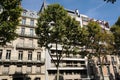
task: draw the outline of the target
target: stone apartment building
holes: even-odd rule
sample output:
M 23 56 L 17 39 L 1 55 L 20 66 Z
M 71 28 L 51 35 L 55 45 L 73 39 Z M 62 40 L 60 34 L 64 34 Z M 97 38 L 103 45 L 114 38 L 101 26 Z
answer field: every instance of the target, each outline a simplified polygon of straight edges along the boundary
M 94 77 L 95 80 L 119 80 L 118 76 L 119 78 L 119 56 L 118 55 L 114 55 L 110 54 L 112 55 L 107 55 L 104 60 L 103 59 L 103 58 L 104 57 L 102 57 L 99 59 L 95 57 L 93 58 L 91 62 L 93 64 L 89 65 L 91 70 L 93 70 L 94 73 L 94 71 L 98 74 L 90 77 Z M 99 23 L 99 24 L 103 30 L 105 30 L 109 32 L 110 31 L 110 27 L 108 22 L 102 20 L 98 20 L 91 18 L 87 17 L 89 16 L 81 15 L 82 21 L 83 26 L 87 25 L 90 20 L 91 22 L 91 20 L 96 22 Z M 102 60 L 104 61 L 101 63 L 103 64 L 100 63 L 100 59 L 102 61 Z M 91 75 L 90 71 L 89 74 L 90 75 Z
M 35 34 L 35 30 L 38 16 L 36 12 L 24 9 L 24 10 L 22 13 L 20 24 L 17 29 L 16 32 L 19 36 L 16 40 L 12 41 L 5 46 L 4 47 L 0 47 L 0 80 L 44 80 L 54 80 L 55 78 L 56 72 L 56 68 L 52 61 L 50 56 L 48 52 L 43 48 L 39 47 L 37 43 L 37 35 Z M 63 59 L 61 60 L 59 70 L 60 70 L 60 74 L 64 79 L 64 80 L 116 80 L 115 78 L 116 76 L 114 75 L 118 72 L 119 68 L 117 62 L 119 57 L 111 55 L 107 55 L 106 62 L 104 62 L 104 66 L 102 68 L 103 75 L 103 79 L 101 77 L 101 70 L 99 61 L 97 58 L 93 58 L 92 62 L 91 60 L 91 66 L 90 64 L 88 68 L 88 61 L 87 57 L 83 57 L 79 54 L 73 55 L 71 52 L 69 56 L 65 54 L 64 55 Z M 81 27 L 83 27 L 88 24 L 89 21 L 92 20 L 97 21 L 101 26 L 101 28 L 105 28 L 104 29 L 109 31 L 109 25 L 107 22 L 99 20 L 92 19 L 85 15 L 81 14 L 80 14 L 78 10 L 74 10 L 76 11 L 66 9 L 68 13 L 71 17 L 73 17 L 78 21 L 80 22 Z M 55 54 L 55 46 L 53 43 L 53 46 L 51 50 L 51 57 L 52 55 L 55 61 L 56 59 Z M 42 11 L 42 10 L 44 6 L 42 6 L 40 11 Z M 59 47 L 59 51 L 61 51 L 60 46 Z M 110 78 L 112 76 L 114 77 L 111 79 Z
M 0 47 L 0 80 L 32 80 L 44 80 L 45 78 L 45 53 L 42 48 L 38 46 L 37 41 L 37 37 L 35 33 L 35 29 L 37 26 L 36 27 L 37 19 L 38 17 L 37 12 L 26 10 L 24 10 L 21 15 L 21 20 L 19 26 L 17 26 L 16 34 L 17 32 L 19 36 L 16 40 L 15 40 L 10 43 L 7 43 L 7 45 L 3 47 Z
M 116 80 L 116 73 L 118 73 L 118 67 L 117 60 L 118 62 L 118 57 L 113 55 L 107 55 L 104 61 L 105 62 L 101 64 L 99 61 L 99 59 L 95 57 L 91 60 L 89 64 L 88 64 L 88 60 L 87 57 L 81 57 L 81 55 L 79 54 L 75 55 L 71 53 L 70 54 L 68 57 L 66 54 L 65 54 L 63 59 L 61 60 L 59 70 L 60 70 L 60 74 L 64 79 L 65 80 Z M 96 22 L 100 24 L 101 28 L 101 29 L 109 31 L 110 30 L 109 23 L 105 21 L 101 20 L 98 20 L 90 18 L 87 16 L 83 14 L 80 14 L 78 10 L 76 9 L 75 11 L 66 9 L 68 13 L 71 17 L 74 17 L 79 23 L 80 21 L 80 26 L 83 27 L 88 24 L 89 20 L 90 22 L 91 20 Z M 49 54 L 50 53 L 46 53 L 46 66 L 45 64 L 46 68 L 46 80 L 54 80 L 55 78 L 56 72 L 57 70 Z M 56 55 L 55 51 L 55 47 L 54 44 L 51 50 L 51 57 L 52 55 L 55 61 L 56 61 L 55 55 Z M 102 61 L 102 56 L 101 59 Z M 44 7 L 43 5 L 42 7 Z M 42 11 L 41 9 L 40 11 Z M 60 49 L 60 46 L 59 47 Z M 88 66 L 89 65 L 89 68 Z

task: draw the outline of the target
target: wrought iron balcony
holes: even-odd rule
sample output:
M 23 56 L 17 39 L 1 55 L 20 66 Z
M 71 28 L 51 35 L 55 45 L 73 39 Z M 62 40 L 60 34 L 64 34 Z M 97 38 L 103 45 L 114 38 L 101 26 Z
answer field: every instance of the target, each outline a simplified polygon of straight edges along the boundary
M 97 65 L 102 65 L 100 64 L 105 65 L 110 65 L 110 61 L 100 61 L 102 62 L 98 61 L 97 60 Z
M 36 28 L 38 26 L 33 22 L 34 23 L 28 22 L 25 20 L 23 22 L 21 21 L 19 25 L 23 27 L 27 27 Z
M 34 44 L 22 43 L 18 43 L 16 46 L 16 48 L 22 49 L 20 48 L 25 49 L 35 49 L 35 45 Z
M 22 59 L 24 60 L 19 60 L 16 58 L 12 58 L 8 60 L 6 59 L 0 59 L 0 63 L 11 63 L 20 64 L 18 63 L 22 64 L 23 63 L 28 64 L 26 63 L 35 64 L 44 64 L 45 63 L 45 59 L 43 58 L 42 58 L 39 60 L 35 59 L 37 60 L 26 60 Z
M 37 38 L 37 35 L 28 33 L 23 32 L 25 33 L 19 32 L 18 31 L 18 35 L 21 37 L 33 38 Z

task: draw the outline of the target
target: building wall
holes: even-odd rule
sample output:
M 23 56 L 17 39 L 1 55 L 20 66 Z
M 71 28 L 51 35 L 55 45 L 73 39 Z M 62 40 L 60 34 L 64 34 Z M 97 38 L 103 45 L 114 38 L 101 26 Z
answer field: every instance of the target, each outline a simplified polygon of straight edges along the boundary
M 0 80 L 2 79 L 9 80 L 23 80 L 27 79 L 32 80 L 45 80 L 45 55 L 44 48 L 39 47 L 37 43 L 37 37 L 35 33 L 35 28 L 38 26 L 36 25 L 38 16 L 36 12 L 31 11 L 27 10 L 24 10 L 21 15 L 22 15 L 20 19 L 20 23 L 18 27 L 17 26 L 16 34 L 17 32 L 19 37 L 16 40 L 12 41 L 10 42 L 12 43 L 7 43 L 7 45 L 2 47 L 1 45 L 0 49 L 1 53 L 2 53 L 0 61 Z M 18 54 L 21 53 L 22 55 Z M 9 53 L 6 52 L 8 51 Z M 29 60 L 28 58 L 29 56 Z M 24 19 L 26 20 L 23 20 Z M 7 58 L 9 59 L 6 59 Z
M 68 55 L 64 52 L 62 55 L 62 60 L 61 58 L 59 67 L 60 77 L 61 75 L 64 79 L 65 80 L 78 80 L 85 79 L 89 78 L 87 76 L 87 58 L 83 57 L 79 54 L 75 54 L 71 53 Z M 56 50 L 55 48 L 55 44 L 51 44 L 52 46 L 51 50 L 50 48 L 50 54 L 47 49 L 46 54 L 47 55 L 46 58 L 46 66 L 45 64 L 46 68 L 46 80 L 55 80 L 57 70 L 55 64 L 53 63 L 56 62 L 57 62 L 56 55 L 57 57 L 55 50 Z M 58 49 L 61 53 L 61 45 L 58 45 Z M 51 54 L 52 58 L 50 56 Z M 52 61 L 54 60 L 54 62 Z M 52 59 L 53 57 L 53 60 Z
M 2 53 L 0 60 L 0 79 L 7 80 L 13 80 L 13 78 L 17 80 L 19 79 L 22 80 L 26 78 L 28 79 L 29 78 L 32 80 L 39 80 L 39 78 L 42 80 L 54 80 L 56 73 L 56 68 L 54 64 L 52 62 L 49 54 L 48 51 L 43 48 L 39 47 L 37 43 L 37 37 L 35 33 L 35 28 L 38 26 L 36 25 L 38 16 L 36 12 L 27 10 L 24 10 L 22 14 L 21 13 L 22 17 L 19 19 L 21 19 L 20 24 L 17 29 L 16 32 L 19 36 L 16 40 L 12 41 L 10 42 L 12 43 L 7 43 L 7 45 L 3 47 L 0 47 L 0 53 Z M 84 57 L 83 59 L 79 54 L 75 55 L 72 54 L 72 52 L 69 56 L 65 55 L 64 54 L 64 58 L 60 61 L 62 61 L 60 64 L 60 75 L 62 75 L 64 79 L 65 80 L 76 80 L 87 79 L 88 77 L 88 73 L 90 74 L 91 71 L 90 70 L 93 69 L 92 72 L 94 72 L 90 77 L 91 79 L 93 75 L 95 78 L 95 73 L 97 73 L 99 78 L 101 76 L 98 62 L 98 58 L 93 58 L 94 64 L 91 69 L 89 70 L 88 67 L 88 59 Z M 108 66 L 113 77 L 114 80 L 115 78 L 115 73 L 116 69 L 118 72 L 119 68 L 119 64 L 116 63 L 117 60 L 118 62 L 118 58 L 119 57 L 115 56 L 107 55 L 108 63 L 106 61 L 102 68 L 104 79 L 105 80 L 111 80 L 108 78 L 112 75 L 108 74 L 108 70 L 107 68 Z M 80 26 L 83 27 L 88 24 L 89 21 L 91 20 L 88 16 L 81 14 L 76 13 L 76 11 L 68 11 L 70 15 L 80 22 Z M 93 19 L 95 20 L 93 21 L 97 21 L 101 26 L 103 28 L 106 30 L 109 30 L 109 25 L 107 22 Z M 19 51 L 23 53 L 23 57 L 22 60 L 18 60 L 19 52 Z M 6 59 L 6 54 L 8 57 L 7 53 L 7 49 L 11 51 L 10 58 Z M 31 52 L 32 52 L 32 60 L 28 60 L 28 53 Z M 37 60 L 37 53 L 40 53 L 40 60 Z M 34 20 L 34 25 L 30 25 L 31 22 L 29 21 Z M 54 49 L 50 50 L 53 51 L 52 56 L 54 56 L 54 54 L 55 48 L 53 47 Z M 25 24 L 21 23 L 24 22 L 23 19 L 27 19 L 26 20 Z M 115 61 L 116 62 L 113 62 L 112 57 L 114 57 Z M 94 79 L 98 80 L 97 78 Z M 55 56 L 54 59 L 55 61 Z

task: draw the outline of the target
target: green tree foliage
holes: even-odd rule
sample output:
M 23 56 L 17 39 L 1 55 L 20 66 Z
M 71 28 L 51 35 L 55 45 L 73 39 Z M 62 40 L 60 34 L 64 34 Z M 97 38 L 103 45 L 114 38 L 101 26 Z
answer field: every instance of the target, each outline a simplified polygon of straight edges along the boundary
M 80 41 L 77 39 L 81 34 L 81 28 L 79 24 L 79 22 L 78 22 L 73 18 L 71 18 L 67 13 L 65 9 L 64 11 L 64 8 L 58 4 L 51 4 L 53 5 L 48 5 L 47 8 L 45 8 L 43 12 L 40 13 L 40 16 L 38 20 L 38 28 L 36 28 L 36 34 L 38 35 L 39 39 L 38 43 L 42 46 L 43 46 L 49 50 L 50 47 L 53 47 L 48 45 L 53 44 L 55 44 L 56 46 L 56 56 L 57 60 L 55 63 L 53 59 L 53 61 L 55 64 L 57 68 L 57 74 L 58 72 L 59 74 L 58 66 L 59 68 L 59 64 L 62 56 L 62 53 L 59 53 L 57 45 L 60 44 L 58 45 L 62 45 L 62 50 L 67 50 L 66 51 L 72 46 L 75 46 L 72 44 L 76 44 Z M 57 75 L 57 80 L 59 80 L 58 78 L 58 73 Z M 60 51 L 62 52 L 64 51 Z M 52 56 L 51 57 L 52 59 Z
M 104 0 L 105 2 L 109 2 L 113 3 L 117 1 L 115 0 Z
M 0 0 L 1 11 L 0 14 L 0 45 L 4 45 L 7 43 L 5 42 L 10 42 L 10 41 L 15 39 L 17 36 L 16 31 L 15 33 L 18 23 L 19 25 L 19 19 L 18 18 L 20 17 L 21 13 L 22 10 L 20 6 L 21 0 Z
M 99 24 L 99 23 L 92 21 L 90 21 L 86 27 L 85 25 L 87 32 L 87 34 L 86 39 L 88 39 L 84 41 L 86 41 L 85 48 L 85 50 L 80 54 L 83 55 L 83 54 L 88 57 L 88 65 L 89 63 L 90 65 L 89 60 L 90 62 L 93 57 L 99 58 L 98 59 L 99 61 L 101 65 L 100 64 L 101 70 L 102 73 L 102 64 L 103 60 L 107 54 L 111 54 L 111 52 L 113 49 L 113 44 L 114 38 L 111 32 L 104 29 L 102 29 L 102 28 Z M 102 57 L 102 61 L 101 59 Z M 88 66 L 89 69 L 89 65 Z M 101 77 L 103 77 L 102 75 Z
M 115 42 L 116 48 L 120 48 L 120 26 L 117 26 L 115 25 L 111 27 L 111 31 L 113 32 L 115 38 Z
M 120 49 L 120 17 L 119 17 L 115 24 L 115 26 L 114 24 L 111 28 L 111 31 L 113 34 L 115 38 L 114 40 L 115 44 L 115 50 L 118 52 L 116 52 L 117 54 Z
M 119 17 L 115 24 L 115 25 L 120 26 L 120 17 Z
M 101 28 L 99 24 L 97 22 L 91 21 L 90 21 L 86 27 L 87 31 L 88 31 L 88 35 L 86 39 L 87 39 L 86 44 L 86 49 L 90 49 L 88 48 L 92 49 L 93 52 L 91 53 L 95 53 L 92 55 L 98 56 L 99 54 L 98 55 L 100 49 L 100 52 L 101 50 L 105 50 L 106 52 L 102 55 L 105 55 L 109 53 L 109 49 L 110 51 L 113 47 L 113 44 L 114 38 L 111 32 Z M 101 52 L 99 53 L 102 54 Z

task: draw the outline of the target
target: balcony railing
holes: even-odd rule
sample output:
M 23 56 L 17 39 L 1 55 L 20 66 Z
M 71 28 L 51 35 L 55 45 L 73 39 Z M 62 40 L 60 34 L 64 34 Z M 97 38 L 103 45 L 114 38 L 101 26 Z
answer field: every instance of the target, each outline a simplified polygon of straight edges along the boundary
M 59 67 L 59 70 L 85 70 L 87 68 L 85 67 Z M 49 70 L 57 70 L 56 67 L 51 67 L 49 68 L 47 69 Z
M 67 64 L 63 63 L 65 64 L 60 64 L 60 68 L 68 68 L 66 67 L 73 68 L 86 68 L 86 65 L 84 64 Z M 52 67 L 54 67 L 52 68 L 56 67 L 53 63 L 51 66 Z
M 86 61 L 86 59 L 84 58 L 80 58 L 70 57 L 66 57 L 61 59 L 64 61 L 67 61 L 65 60 L 70 61 Z M 55 60 L 57 60 L 57 58 L 55 57 L 52 58 Z
M 18 32 L 18 35 L 22 37 L 35 38 L 37 38 L 37 35 L 28 33 L 24 33 Z
M 18 43 L 16 46 L 16 48 L 20 48 L 29 49 L 35 49 L 35 45 L 34 44 L 24 43 Z
M 16 58 L 11 58 L 10 60 L 4 59 L 0 59 L 0 62 L 5 63 L 3 62 L 7 62 L 8 64 L 8 62 L 13 63 L 37 63 L 35 64 L 39 63 L 42 64 L 40 63 L 45 63 L 45 59 L 43 58 L 42 58 L 39 60 L 36 59 L 32 60 L 19 60 Z
M 110 65 L 110 61 L 102 61 L 104 62 L 97 61 L 97 65 L 103 64 L 104 65 Z
M 20 26 L 30 27 L 35 28 L 38 27 L 34 24 L 31 25 L 30 22 L 22 23 L 21 21 Z

